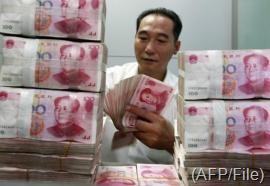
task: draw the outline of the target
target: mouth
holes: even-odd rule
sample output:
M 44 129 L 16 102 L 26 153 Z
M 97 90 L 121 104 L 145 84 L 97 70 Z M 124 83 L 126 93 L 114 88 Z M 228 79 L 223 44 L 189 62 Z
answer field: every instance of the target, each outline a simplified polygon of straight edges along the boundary
M 157 63 L 158 61 L 154 59 L 148 58 L 142 58 L 143 61 L 153 63 Z

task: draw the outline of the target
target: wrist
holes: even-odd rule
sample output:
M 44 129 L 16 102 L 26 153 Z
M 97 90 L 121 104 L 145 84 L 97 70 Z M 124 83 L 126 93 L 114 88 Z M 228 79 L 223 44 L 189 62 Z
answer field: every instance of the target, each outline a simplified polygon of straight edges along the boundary
M 173 149 L 174 145 L 174 138 L 172 138 L 168 143 L 168 145 L 166 149 L 166 151 L 170 153 L 172 156 L 174 152 L 174 147 Z

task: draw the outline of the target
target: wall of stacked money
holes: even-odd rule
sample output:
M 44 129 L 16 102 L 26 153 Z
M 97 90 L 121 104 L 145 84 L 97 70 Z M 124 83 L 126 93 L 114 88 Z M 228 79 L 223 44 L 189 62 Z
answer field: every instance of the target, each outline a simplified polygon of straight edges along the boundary
M 0 142 L 0 185 L 57 185 L 78 184 L 90 185 L 95 175 L 100 159 L 100 152 L 103 111 L 103 99 L 105 84 L 107 53 L 104 41 L 106 6 L 105 0 L 0 0 Z

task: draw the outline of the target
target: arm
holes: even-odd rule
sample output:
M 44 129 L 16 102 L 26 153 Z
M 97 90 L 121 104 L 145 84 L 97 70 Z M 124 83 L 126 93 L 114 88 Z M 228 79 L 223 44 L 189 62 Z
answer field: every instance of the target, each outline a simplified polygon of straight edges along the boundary
M 173 154 L 174 136 L 174 129 L 172 125 L 162 116 L 154 112 L 147 111 L 143 109 L 133 106 L 128 106 L 127 111 L 134 114 L 138 117 L 135 128 L 139 131 L 133 132 L 135 137 L 148 147 L 161 150 L 166 150 L 171 154 Z

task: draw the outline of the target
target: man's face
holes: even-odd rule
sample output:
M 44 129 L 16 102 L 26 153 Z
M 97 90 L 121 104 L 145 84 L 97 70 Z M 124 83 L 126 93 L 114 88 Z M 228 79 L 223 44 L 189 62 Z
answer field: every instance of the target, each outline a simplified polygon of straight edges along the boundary
M 61 99 L 59 103 L 55 109 L 55 117 L 58 123 L 61 124 L 65 125 L 72 122 L 73 116 L 72 109 L 72 105 L 70 100 L 68 99 Z
M 245 71 L 247 79 L 251 82 L 256 82 L 260 80 L 262 80 L 262 78 L 260 77 L 262 77 L 261 73 L 263 72 L 263 67 L 259 61 L 258 61 L 259 59 L 255 57 L 250 57 L 248 62 L 245 65 Z
M 139 72 L 142 73 L 148 72 L 149 73 L 162 73 L 166 72 L 166 69 L 170 59 L 171 59 L 172 55 L 176 53 L 179 49 L 180 45 L 180 41 L 175 41 L 173 33 L 173 22 L 168 18 L 160 15 L 156 15 L 152 14 L 147 16 L 143 18 L 136 34 L 135 41 L 135 53 L 137 60 L 139 64 Z
M 264 121 L 262 117 L 257 109 L 252 109 L 247 112 L 247 115 L 245 119 L 245 124 L 246 130 L 248 133 L 249 134 L 255 134 L 255 133 L 263 131 Z

